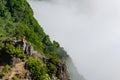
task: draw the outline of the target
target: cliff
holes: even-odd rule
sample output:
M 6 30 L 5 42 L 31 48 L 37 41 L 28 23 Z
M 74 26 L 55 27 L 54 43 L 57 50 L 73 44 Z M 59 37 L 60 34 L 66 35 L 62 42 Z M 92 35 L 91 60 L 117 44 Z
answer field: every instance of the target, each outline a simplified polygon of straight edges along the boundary
M 26 80 L 24 79 L 32 80 L 30 79 L 39 80 L 69 80 L 69 77 L 68 72 L 66 66 L 66 64 L 54 57 L 49 58 L 40 54 L 40 53 L 31 48 L 32 47 L 32 46 L 27 43 L 29 42 L 25 42 L 26 45 L 25 46 L 26 47 L 24 51 L 24 45 L 24 44 L 21 43 L 24 41 L 18 40 L 14 42 L 13 40 L 6 39 L 8 40 L 2 41 L 1 40 L 0 47 L 0 58 L 1 56 L 0 63 L 0 79 L 5 80 L 7 79 L 8 80 L 14 79 L 16 76 L 16 79 L 21 80 Z M 29 47 L 30 45 L 31 47 Z M 57 60 L 54 60 L 55 59 Z M 53 65 L 54 64 L 56 65 Z
M 66 65 L 62 60 L 67 55 L 64 49 L 60 46 L 58 42 L 54 41 L 52 42 L 47 34 L 43 31 L 42 27 L 41 27 L 33 16 L 34 13 L 33 12 L 26 0 L 1 0 L 0 3 L 0 79 L 5 80 L 5 79 L 12 80 L 10 79 L 17 80 L 26 80 L 24 79 L 32 80 L 30 79 L 39 80 L 69 80 L 69 76 Z

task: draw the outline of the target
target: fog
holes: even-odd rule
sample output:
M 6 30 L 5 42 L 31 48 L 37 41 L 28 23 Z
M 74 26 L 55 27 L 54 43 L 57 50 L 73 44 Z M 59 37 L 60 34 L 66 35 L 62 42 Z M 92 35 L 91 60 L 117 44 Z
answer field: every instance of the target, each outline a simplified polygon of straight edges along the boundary
M 118 0 L 44 0 L 40 1 L 36 0 L 28 0 L 34 11 L 34 15 L 35 17 L 44 29 L 47 34 L 49 34 L 51 39 L 60 42 L 61 46 L 63 46 L 71 57 L 77 68 L 80 74 L 81 73 L 86 79 L 87 80 L 120 80 L 120 1 Z

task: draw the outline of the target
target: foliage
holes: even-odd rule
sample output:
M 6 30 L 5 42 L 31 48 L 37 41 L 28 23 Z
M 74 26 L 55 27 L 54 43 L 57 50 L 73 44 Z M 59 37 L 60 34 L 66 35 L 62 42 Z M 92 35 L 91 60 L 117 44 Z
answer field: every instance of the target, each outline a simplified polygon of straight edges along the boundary
M 22 36 L 26 36 L 27 41 L 33 43 L 31 44 L 35 47 L 33 48 L 37 50 L 41 53 L 44 54 L 50 54 L 54 52 L 56 53 L 56 50 L 61 47 L 60 46 L 59 43 L 55 41 L 51 42 L 51 41 L 48 35 L 46 34 L 45 33 L 42 28 L 38 23 L 34 17 L 33 16 L 33 12 L 30 6 L 27 2 L 26 0 L 1 0 L 0 3 L 0 33 L 1 31 L 0 35 L 0 39 L 5 39 L 7 37 L 17 37 L 17 39 L 21 39 Z
M 44 79 L 45 77 L 43 76 L 46 76 L 46 69 L 41 60 L 40 60 L 36 58 L 30 58 L 27 63 L 27 65 L 32 77 L 32 79 L 37 80 L 46 80 Z
M 55 65 L 58 65 L 60 61 L 60 60 L 57 55 L 58 54 L 52 53 L 54 54 L 51 54 L 49 58 L 50 58 L 50 62 Z
M 50 63 L 48 63 L 47 66 L 48 70 L 48 74 L 56 74 L 57 70 L 57 68 L 54 64 Z
M 8 73 L 8 71 L 9 71 L 11 67 L 7 64 L 4 68 L 3 71 L 3 72 Z
M 42 79 L 40 80 L 51 80 L 48 74 L 44 74 L 46 75 L 42 76 Z
M 16 77 L 18 76 L 15 76 L 11 79 L 16 80 L 20 80 Z
M 5 74 L 4 72 L 0 72 L 0 78 L 6 75 Z
M 3 61 L 8 62 L 9 62 L 9 60 L 13 57 L 17 57 L 21 59 L 25 59 L 26 57 L 26 56 L 23 52 L 23 51 L 18 48 L 16 48 L 12 45 L 10 44 L 6 44 L 6 45 L 2 43 L 0 43 L 0 56 Z M 7 58 L 7 59 L 6 60 L 6 58 Z
M 0 71 L 0 77 L 2 77 L 6 75 L 9 71 L 11 67 L 7 64 L 3 69 L 1 73 Z
M 67 55 L 64 49 L 60 47 L 59 43 L 55 41 L 52 42 L 49 37 L 44 31 L 33 16 L 33 12 L 30 6 L 27 2 L 26 0 L 1 0 L 0 3 L 0 40 L 3 40 L 7 38 L 8 37 L 16 37 L 17 39 L 21 39 L 21 37 L 25 36 L 27 41 L 31 43 L 35 50 L 39 51 L 42 55 L 47 56 L 50 60 L 50 62 L 46 67 L 44 66 L 42 61 L 34 58 L 30 58 L 27 63 L 28 66 L 32 76 L 35 80 L 49 80 L 49 75 L 48 77 L 47 70 L 48 68 L 48 73 L 52 73 L 55 74 L 57 70 L 57 66 L 62 58 L 66 57 Z M 9 61 L 12 57 L 17 57 L 21 59 L 25 59 L 26 57 L 26 55 L 20 49 L 16 48 L 12 45 L 9 44 L 5 45 L 1 43 L 0 44 L 0 63 L 2 59 L 5 60 Z M 46 75 L 47 77 L 45 78 Z M 47 66 L 47 69 L 46 68 Z
M 58 42 L 54 41 L 53 40 L 53 45 L 55 48 L 59 48 L 60 46 Z
M 57 55 L 58 54 L 53 53 L 49 55 L 49 63 L 47 63 L 47 68 L 48 74 L 52 75 L 50 74 L 56 74 L 58 67 L 59 62 L 60 64 L 60 60 Z
M 60 59 L 63 60 L 69 57 L 67 53 L 64 49 L 65 48 L 57 48 L 56 51 L 57 54 Z

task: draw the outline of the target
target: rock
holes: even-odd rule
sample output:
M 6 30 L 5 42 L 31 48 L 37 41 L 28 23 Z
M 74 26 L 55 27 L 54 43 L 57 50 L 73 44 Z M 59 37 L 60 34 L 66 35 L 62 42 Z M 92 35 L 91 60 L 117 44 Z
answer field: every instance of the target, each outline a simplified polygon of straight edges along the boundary
M 61 80 L 70 80 L 69 74 L 67 70 L 66 64 L 62 62 L 61 63 L 60 62 L 58 66 L 57 77 Z
M 19 58 L 15 57 L 11 57 L 9 61 L 11 66 L 13 67 L 13 70 L 9 72 L 13 73 L 9 75 L 10 79 L 15 75 L 16 76 L 20 79 L 26 78 L 25 79 L 31 80 L 31 76 L 29 72 L 30 71 L 26 72 L 28 69 L 28 68 L 25 62 L 22 62 Z M 11 45 L 15 45 L 13 46 L 17 47 L 24 51 L 25 54 L 30 57 L 31 56 L 42 60 L 45 65 L 49 64 L 50 62 L 51 64 L 51 59 L 46 57 L 46 56 L 41 55 L 39 52 L 33 50 L 32 46 L 29 44 L 28 45 L 26 41 L 24 44 L 24 42 L 16 40 L 17 41 L 13 41 L 16 42 Z M 67 70 L 66 64 L 65 63 L 61 61 L 62 62 L 60 62 L 57 64 L 55 66 L 57 70 L 56 74 L 52 73 L 51 72 L 48 76 L 52 79 L 49 80 L 70 80 L 69 74 Z M 9 42 L 9 38 L 8 40 L 4 41 L 4 44 L 12 44 Z M 7 77 L 7 74 L 5 78 L 7 79 L 8 75 Z M 25 50 L 24 48 L 25 46 Z M 28 57 L 27 59 L 29 59 Z M 19 70 L 20 69 L 22 70 Z
M 21 62 L 21 60 L 19 58 L 13 57 L 10 63 L 11 66 L 15 66 L 15 64 Z

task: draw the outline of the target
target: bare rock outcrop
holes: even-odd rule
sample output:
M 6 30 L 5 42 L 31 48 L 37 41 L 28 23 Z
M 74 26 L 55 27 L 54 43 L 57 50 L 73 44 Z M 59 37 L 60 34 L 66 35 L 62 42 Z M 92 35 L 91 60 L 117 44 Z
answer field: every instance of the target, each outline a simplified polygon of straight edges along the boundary
M 67 70 L 66 64 L 64 62 L 60 62 L 62 63 L 59 63 L 58 67 L 57 76 L 60 80 L 70 80 L 69 74 Z

